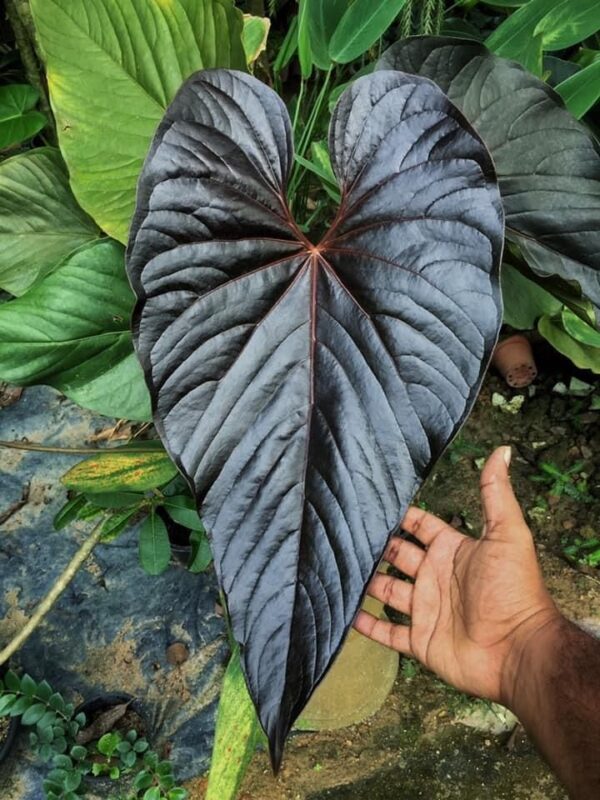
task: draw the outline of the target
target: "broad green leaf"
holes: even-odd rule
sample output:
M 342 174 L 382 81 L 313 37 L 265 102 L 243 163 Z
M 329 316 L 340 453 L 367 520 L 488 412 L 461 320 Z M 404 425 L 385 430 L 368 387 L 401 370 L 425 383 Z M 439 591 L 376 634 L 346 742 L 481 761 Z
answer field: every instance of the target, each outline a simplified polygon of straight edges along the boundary
M 509 16 L 487 39 L 485 43 L 488 48 L 500 56 L 518 61 L 537 76 L 541 75 L 542 63 L 541 59 L 542 49 L 542 35 L 535 37 L 534 33 L 537 26 L 549 11 L 558 7 L 571 4 L 581 0 L 530 0 Z
M 37 683 L 27 674 L 23 674 L 21 681 L 21 690 L 27 697 L 32 698 L 36 694 L 37 690 Z
M 191 496 L 187 495 L 176 495 L 166 498 L 163 504 L 165 509 L 171 518 L 179 524 L 192 530 L 201 531 L 205 531 L 197 511 L 195 502 Z
M 141 369 L 133 352 L 129 322 L 134 299 L 123 267 L 123 247 L 116 242 L 103 240 L 79 251 L 22 297 L 0 305 L 0 378 L 18 385 L 42 383 L 54 386 L 78 404 L 109 416 L 140 420 L 150 419 L 149 399 Z
M 557 275 L 576 286 L 596 307 L 600 307 L 600 150 L 589 129 L 570 114 L 557 94 L 544 83 L 512 62 L 496 56 L 477 43 L 439 37 L 411 37 L 394 44 L 378 63 L 378 67 L 419 74 L 434 80 L 471 122 L 487 146 L 494 161 L 504 209 L 507 241 L 516 243 L 530 267 L 540 275 Z
M 305 79 L 309 78 L 312 73 L 313 63 L 312 51 L 309 28 L 309 14 L 307 1 L 300 1 L 298 19 L 298 56 L 302 77 Z
M 535 36 L 541 35 L 544 50 L 554 51 L 563 49 L 574 45 L 592 35 L 600 29 L 600 3 L 596 0 L 563 0 L 562 2 L 546 3 L 551 8 L 538 23 L 534 31 Z
M 246 57 L 247 65 L 250 66 L 256 61 L 262 52 L 266 49 L 267 41 L 271 23 L 269 18 L 265 17 L 253 16 L 249 14 L 244 14 L 242 39 Z
M 205 800 L 236 800 L 239 787 L 254 751 L 259 733 L 259 726 L 255 710 L 247 689 L 240 662 L 239 650 L 236 646 L 228 665 L 223 681 L 218 709 L 215 736 L 209 774 L 209 780 Z
M 596 348 L 600 348 L 600 332 L 583 320 L 569 308 L 563 308 L 561 315 L 561 322 L 566 332 L 575 339 L 585 345 Z
M 13 84 L 0 87 L 0 150 L 18 144 L 31 138 L 37 133 L 44 128 L 47 122 L 46 117 L 34 109 L 39 99 L 39 92 L 32 86 L 25 84 Z
M 349 0 L 300 0 L 305 4 L 308 21 L 308 30 L 313 60 L 320 69 L 327 70 L 331 65 L 332 61 L 329 54 L 329 47 L 331 39 L 339 23 L 349 4 Z
M 545 315 L 538 321 L 538 332 L 546 339 L 561 353 L 567 357 L 578 367 L 582 369 L 588 369 L 595 373 L 600 375 L 600 348 L 587 346 L 573 338 L 565 329 L 560 319 Z
M 502 290 L 505 322 L 517 329 L 531 329 L 535 327 L 535 323 L 542 315 L 558 313 L 562 307 L 562 303 L 537 283 L 529 279 L 517 269 L 508 263 L 503 263 L 501 273 Z
M 600 60 L 597 60 L 559 84 L 555 89 L 561 96 L 570 112 L 579 120 L 600 98 Z
M 92 494 L 116 491 L 145 491 L 161 486 L 173 478 L 177 470 L 165 452 L 129 453 L 117 450 L 89 458 L 72 467 L 60 480 L 68 488 Z
M 231 0 L 30 0 L 40 46 L 46 66 L 51 103 L 56 117 L 60 146 L 69 169 L 73 191 L 81 206 L 114 238 L 125 242 L 134 207 L 137 178 L 154 132 L 166 108 L 184 79 L 197 70 L 217 66 L 245 69 L 245 57 L 241 40 L 242 16 Z
M 354 0 L 342 17 L 330 41 L 329 53 L 332 60 L 339 63 L 348 63 L 361 55 L 384 33 L 394 20 L 407 0 Z
M 162 519 L 155 513 L 151 513 L 142 524 L 139 535 L 139 556 L 141 565 L 146 572 L 151 575 L 161 574 L 168 566 L 171 553 L 167 529 Z
M 100 235 L 99 229 L 77 204 L 69 187 L 67 171 L 58 149 L 40 148 L 10 158 L 0 163 L 0 288 L 14 295 L 22 295 L 33 284 L 60 264 L 71 253 Z

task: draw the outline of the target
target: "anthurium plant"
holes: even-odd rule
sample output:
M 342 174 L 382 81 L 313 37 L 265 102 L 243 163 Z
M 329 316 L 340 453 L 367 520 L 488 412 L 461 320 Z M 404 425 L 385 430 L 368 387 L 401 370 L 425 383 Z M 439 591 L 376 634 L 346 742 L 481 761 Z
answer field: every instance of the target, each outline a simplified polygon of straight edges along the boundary
M 440 0 L 271 0 L 269 5 L 221 0 L 6 0 L 13 37 L 0 99 L 0 379 L 23 386 L 46 383 L 89 410 L 126 420 L 132 441 L 110 454 L 92 454 L 63 478 L 69 495 L 55 526 L 94 519 L 94 533 L 18 640 L 3 651 L 3 661 L 39 622 L 93 546 L 140 522 L 140 561 L 154 575 L 169 567 L 168 520 L 189 530 L 191 568 L 201 573 L 213 558 L 231 624 L 233 660 L 225 692 L 251 691 L 239 704 L 224 696 L 217 741 L 223 743 L 229 711 L 247 734 L 238 763 L 246 763 L 256 737 L 255 707 L 278 767 L 287 733 L 344 641 L 371 575 L 413 495 L 471 410 L 503 321 L 513 328 L 534 329 L 578 366 L 600 374 L 600 159 L 597 131 L 600 7 L 585 0 L 447 4 Z M 233 798 L 240 772 L 210 785 L 208 797 Z

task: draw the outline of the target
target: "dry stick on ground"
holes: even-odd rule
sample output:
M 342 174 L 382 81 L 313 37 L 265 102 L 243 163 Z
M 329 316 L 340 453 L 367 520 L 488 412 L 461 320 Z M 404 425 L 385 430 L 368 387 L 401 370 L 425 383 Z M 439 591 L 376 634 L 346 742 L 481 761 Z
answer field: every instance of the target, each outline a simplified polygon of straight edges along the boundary
M 40 624 L 51 610 L 60 596 L 68 586 L 100 540 L 102 535 L 103 520 L 95 526 L 90 535 L 75 554 L 63 572 L 57 579 L 48 593 L 40 603 L 32 616 L 27 623 L 0 653 L 0 666 L 6 662 L 25 642 Z

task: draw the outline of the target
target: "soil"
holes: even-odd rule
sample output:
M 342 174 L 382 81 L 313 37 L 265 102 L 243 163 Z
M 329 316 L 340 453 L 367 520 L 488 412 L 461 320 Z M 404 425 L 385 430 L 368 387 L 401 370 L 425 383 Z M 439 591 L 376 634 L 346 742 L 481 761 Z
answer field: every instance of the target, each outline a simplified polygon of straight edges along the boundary
M 523 733 L 512 737 L 510 724 L 501 732 L 490 721 L 490 705 L 454 691 L 409 659 L 402 659 L 400 672 L 393 689 L 381 710 L 367 721 L 337 732 L 294 734 L 288 742 L 282 771 L 273 779 L 265 752 L 256 754 L 243 784 L 240 800 L 389 800 L 427 798 L 431 800 L 505 800 L 565 800 L 566 796 Z M 481 459 L 499 444 L 511 444 L 513 451 L 511 474 L 516 492 L 532 528 L 543 573 L 550 590 L 562 611 L 600 636 L 600 570 L 574 565 L 565 558 L 564 547 L 577 537 L 586 540 L 600 535 L 600 410 L 591 410 L 591 396 L 578 397 L 553 391 L 559 381 L 568 386 L 573 375 L 589 384 L 595 382 L 591 373 L 579 372 L 542 347 L 535 350 L 541 375 L 531 389 L 512 390 L 495 374 L 488 376 L 471 417 L 439 463 L 418 498 L 431 511 L 476 536 L 481 526 L 478 485 Z M 551 494 L 549 485 L 531 479 L 540 474 L 540 462 L 551 462 L 563 472 L 579 461 L 578 473 L 586 474 L 588 487 L 580 497 Z M 519 394 L 524 398 L 520 411 L 512 415 L 491 402 L 494 395 L 502 395 L 508 403 Z M 205 778 L 187 784 L 194 800 L 204 797 Z M 484 721 L 472 729 L 458 721 L 473 714 Z
M 7 737 L 8 732 L 10 725 L 10 717 L 0 717 L 0 750 L 3 745 Z

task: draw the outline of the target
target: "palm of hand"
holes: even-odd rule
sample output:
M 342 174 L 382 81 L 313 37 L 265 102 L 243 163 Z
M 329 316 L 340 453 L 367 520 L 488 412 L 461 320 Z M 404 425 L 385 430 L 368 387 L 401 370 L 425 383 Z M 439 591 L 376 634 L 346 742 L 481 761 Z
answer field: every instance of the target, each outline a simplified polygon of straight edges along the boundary
M 495 452 L 482 477 L 482 498 L 487 526 L 482 539 L 476 540 L 463 535 L 431 514 L 415 508 L 409 509 L 402 526 L 424 545 L 426 550 L 404 539 L 393 538 L 383 558 L 414 580 L 414 584 L 382 573 L 375 575 L 368 593 L 411 617 L 410 626 L 397 625 L 360 613 L 355 624 L 358 630 L 376 640 L 419 659 L 425 666 L 459 689 L 498 701 L 504 701 L 503 668 L 510 653 L 530 631 L 535 631 L 547 616 L 556 612 L 544 586 L 537 562 L 532 538 L 510 486 L 505 463 Z

